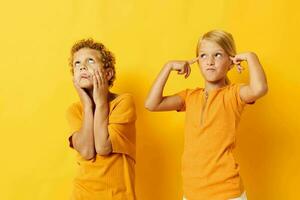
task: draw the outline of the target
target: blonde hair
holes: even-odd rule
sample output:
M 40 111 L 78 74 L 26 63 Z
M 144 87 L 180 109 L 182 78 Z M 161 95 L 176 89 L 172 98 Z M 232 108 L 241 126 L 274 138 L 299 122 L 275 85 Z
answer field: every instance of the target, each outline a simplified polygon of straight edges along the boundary
M 236 54 L 236 49 L 234 40 L 232 35 L 229 33 L 222 30 L 213 30 L 206 33 L 200 38 L 198 43 L 197 46 L 196 52 L 197 58 L 199 55 L 199 49 L 201 41 L 205 39 L 206 40 L 212 41 L 217 43 L 229 56 L 235 56 Z M 226 75 L 225 83 L 228 85 L 229 83 L 230 85 L 230 81 Z

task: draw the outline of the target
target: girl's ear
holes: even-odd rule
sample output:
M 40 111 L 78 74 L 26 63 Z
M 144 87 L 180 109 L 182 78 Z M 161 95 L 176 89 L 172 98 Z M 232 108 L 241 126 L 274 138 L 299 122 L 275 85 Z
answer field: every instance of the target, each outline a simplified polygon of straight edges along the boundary
M 232 60 L 231 59 L 229 60 L 230 64 L 228 70 L 229 72 L 234 66 L 234 64 Z
M 109 81 L 113 78 L 114 74 L 114 72 L 111 68 L 107 68 L 105 71 L 107 80 Z

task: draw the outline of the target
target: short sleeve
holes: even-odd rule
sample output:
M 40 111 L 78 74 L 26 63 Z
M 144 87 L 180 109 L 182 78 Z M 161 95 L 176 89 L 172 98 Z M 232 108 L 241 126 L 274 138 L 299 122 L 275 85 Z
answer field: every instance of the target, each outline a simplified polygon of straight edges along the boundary
M 230 93 L 229 91 L 231 104 L 234 110 L 238 112 L 238 114 L 241 114 L 244 108 L 247 104 L 246 102 L 241 99 L 240 94 L 240 88 L 245 84 L 233 84 L 230 88 Z M 251 103 L 248 104 L 254 104 L 255 102 Z
M 132 96 L 128 94 L 124 94 L 120 101 L 114 106 L 110 114 L 109 118 L 108 133 L 109 131 L 110 140 L 112 144 L 112 153 L 118 153 L 125 154 L 129 156 L 135 161 L 135 144 L 136 130 L 135 128 L 136 114 L 134 102 Z
M 72 142 L 72 137 L 74 133 L 74 132 L 79 131 L 82 125 L 82 115 L 80 107 L 79 108 L 78 104 L 74 103 L 67 109 L 66 113 L 66 117 L 69 127 L 69 132 L 68 130 L 69 135 L 68 139 L 69 143 L 69 146 L 72 148 L 74 148 Z
M 177 110 L 177 112 L 182 112 L 186 110 L 186 100 L 188 92 L 188 89 L 186 89 L 184 90 L 179 92 L 174 95 L 180 96 L 183 101 L 183 103 L 180 109 Z

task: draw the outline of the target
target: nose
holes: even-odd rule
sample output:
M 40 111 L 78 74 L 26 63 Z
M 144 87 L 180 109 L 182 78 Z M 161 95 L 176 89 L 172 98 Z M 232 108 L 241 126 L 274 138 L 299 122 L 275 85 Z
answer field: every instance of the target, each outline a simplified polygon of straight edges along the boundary
M 84 70 L 83 69 L 87 70 L 87 66 L 86 68 L 85 64 L 82 64 L 80 67 L 80 71 Z
M 207 64 L 211 66 L 212 65 L 214 65 L 215 61 L 214 63 L 214 59 L 213 56 L 209 56 L 207 60 Z

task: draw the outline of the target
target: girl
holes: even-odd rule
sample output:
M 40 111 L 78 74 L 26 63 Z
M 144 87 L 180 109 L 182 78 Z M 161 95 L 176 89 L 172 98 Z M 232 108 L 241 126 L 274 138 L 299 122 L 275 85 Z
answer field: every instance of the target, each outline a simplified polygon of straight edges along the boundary
M 173 110 L 186 112 L 185 129 L 185 138 L 182 165 L 183 185 L 184 195 L 187 200 L 210 200 L 247 199 L 243 184 L 239 174 L 239 165 L 235 162 L 232 152 L 235 145 L 235 135 L 240 119 L 243 110 L 246 104 L 251 104 L 267 93 L 268 88 L 265 74 L 256 54 L 252 52 L 248 52 L 236 54 L 235 46 L 233 38 L 229 33 L 219 30 L 214 30 L 207 33 L 199 40 L 196 51 L 197 57 L 189 61 L 171 61 L 166 63 L 154 83 L 148 95 L 145 106 L 149 111 L 169 111 Z M 198 61 L 200 66 L 200 70 L 205 81 L 203 88 L 187 89 L 170 96 L 163 96 L 163 90 L 167 80 L 171 71 L 176 71 L 187 78 L 191 72 L 190 65 Z M 247 61 L 249 68 L 249 73 L 250 79 L 248 84 L 230 84 L 226 73 L 235 65 L 240 73 L 243 69 L 240 62 Z
M 70 62 L 74 86 L 80 98 L 80 102 L 73 103 L 67 111 L 67 118 L 70 125 L 70 130 L 71 136 L 69 137 L 70 147 L 74 148 L 78 153 L 77 161 L 79 168 L 78 173 L 74 181 L 74 187 L 71 200 L 94 200 L 98 199 L 109 200 L 135 200 L 134 181 L 135 153 L 135 124 L 136 116 L 134 103 L 131 95 L 127 94 L 122 94 L 118 95 L 110 92 L 108 87 L 112 86 L 115 76 L 115 59 L 111 52 L 105 48 L 103 44 L 95 42 L 91 39 L 78 41 L 72 48 Z

